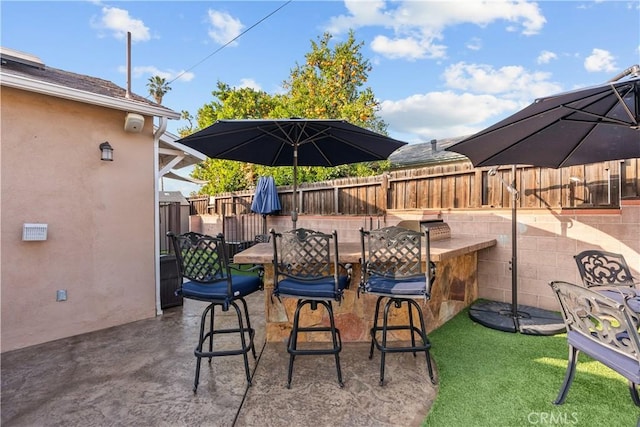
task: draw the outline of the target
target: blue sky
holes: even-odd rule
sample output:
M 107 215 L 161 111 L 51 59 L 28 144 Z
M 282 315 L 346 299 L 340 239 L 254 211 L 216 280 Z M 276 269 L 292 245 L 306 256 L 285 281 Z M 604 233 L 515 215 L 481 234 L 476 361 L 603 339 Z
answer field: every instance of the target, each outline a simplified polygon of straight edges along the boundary
M 605 82 L 623 70 L 640 62 L 640 2 L 636 1 L 415 1 L 132 1 L 1 1 L 1 46 L 36 55 L 48 66 L 102 78 L 126 88 L 126 32 L 132 32 L 132 91 L 148 96 L 146 84 L 151 76 L 159 75 L 171 82 L 172 89 L 165 97 L 162 104 L 176 111 L 186 110 L 195 115 L 199 107 L 211 101 L 217 80 L 236 87 L 249 86 L 276 94 L 296 63 L 302 63 L 312 43 L 325 32 L 330 32 L 336 41 L 344 40 L 349 29 L 355 30 L 356 40 L 364 43 L 362 54 L 374 65 L 367 82 L 382 105 L 379 114 L 387 124 L 390 136 L 412 143 L 475 133 L 520 109 L 538 97 Z M 169 131 L 176 133 L 186 122 L 170 121 Z

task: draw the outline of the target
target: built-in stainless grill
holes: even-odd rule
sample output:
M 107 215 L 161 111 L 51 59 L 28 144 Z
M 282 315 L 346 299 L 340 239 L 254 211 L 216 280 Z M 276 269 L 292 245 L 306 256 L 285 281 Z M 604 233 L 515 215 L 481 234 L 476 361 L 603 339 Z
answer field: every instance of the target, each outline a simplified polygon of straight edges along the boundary
M 421 221 L 420 224 L 421 229 L 428 229 L 429 233 L 430 241 L 435 241 L 447 239 L 451 238 L 451 231 L 449 225 L 439 218 L 438 220 L 431 220 Z

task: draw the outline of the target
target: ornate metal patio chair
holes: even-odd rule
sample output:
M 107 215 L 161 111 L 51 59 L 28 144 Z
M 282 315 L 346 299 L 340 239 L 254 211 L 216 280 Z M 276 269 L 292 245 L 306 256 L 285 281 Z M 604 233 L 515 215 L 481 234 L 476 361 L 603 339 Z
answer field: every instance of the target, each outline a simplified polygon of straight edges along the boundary
M 273 247 L 274 283 L 273 297 L 282 298 L 296 298 L 297 302 L 287 347 L 289 358 L 287 388 L 291 388 L 294 360 L 297 355 L 334 355 L 339 385 L 344 386 L 341 370 L 339 356 L 342 346 L 340 333 L 335 324 L 332 301 L 340 302 L 344 291 L 349 285 L 351 278 L 351 265 L 339 263 L 337 231 L 327 234 L 303 228 L 277 233 L 272 228 L 271 232 Z M 319 304 L 327 310 L 329 326 L 300 326 L 300 319 L 303 309 L 306 305 L 313 311 L 317 310 Z M 308 346 L 299 347 L 298 340 L 300 333 L 316 334 L 321 333 L 329 333 L 332 345 L 327 348 L 308 348 Z
M 435 264 L 430 261 L 429 233 L 428 229 L 422 232 L 396 226 L 391 226 L 375 230 L 367 231 L 360 229 L 361 239 L 362 274 L 359 292 L 377 295 L 373 325 L 370 330 L 371 340 L 369 359 L 373 358 L 374 346 L 381 352 L 380 377 L 380 386 L 384 385 L 385 357 L 387 353 L 412 352 L 415 358 L 417 352 L 425 352 L 428 371 L 431 382 L 436 385 L 429 352 L 431 344 L 427 336 L 424 318 L 421 307 L 416 300 L 428 301 L 430 299 L 431 287 L 435 279 Z M 393 343 L 389 340 L 389 331 L 409 331 L 411 341 L 410 345 L 403 345 L 397 341 Z M 401 324 L 390 324 L 391 313 L 402 309 L 402 305 L 406 303 L 407 323 Z M 426 263 L 423 264 L 423 246 L 426 250 Z M 418 317 L 419 328 L 414 321 L 414 314 Z M 385 301 L 383 314 L 381 315 L 382 301 Z M 426 264 L 430 268 L 422 268 Z M 421 244 L 424 237 L 425 245 Z
M 634 288 L 638 283 L 632 275 L 630 270 L 623 255 L 621 254 L 597 250 L 586 250 L 574 256 L 583 283 L 586 287 L 601 286 L 618 286 Z
M 261 266 L 250 270 L 253 274 L 248 274 L 249 270 L 244 270 L 241 274 L 234 274 L 235 270 L 230 266 L 226 243 L 222 233 L 215 237 L 192 232 L 179 235 L 170 232 L 166 234 L 170 237 L 174 247 L 180 274 L 186 280 L 175 293 L 185 298 L 192 299 L 209 303 L 201 314 L 199 341 L 194 352 L 197 362 L 193 392 L 197 391 L 202 358 L 208 358 L 210 364 L 213 357 L 236 355 L 243 355 L 247 381 L 250 386 L 252 381 L 248 359 L 248 352 L 251 351 L 255 361 L 256 355 L 254 343 L 255 330 L 251 326 L 249 314 L 245 297 L 263 288 L 263 270 Z M 220 307 L 224 313 L 232 307 L 237 315 L 238 327 L 224 328 L 214 328 L 215 307 Z M 224 348 L 214 349 L 214 336 L 219 334 L 238 334 L 241 344 L 239 348 L 228 349 Z M 243 307 L 244 315 L 237 303 L 239 301 Z M 208 349 L 204 348 L 208 340 Z
M 560 304 L 567 331 L 567 337 L 569 348 L 569 358 L 564 380 L 554 404 L 563 404 L 574 378 L 579 352 L 581 351 L 619 373 L 628 380 L 630 393 L 634 404 L 640 407 L 640 338 L 634 318 L 634 313 L 629 304 L 632 294 L 625 295 L 618 301 L 607 297 L 595 289 L 560 281 L 555 281 L 550 284 Z

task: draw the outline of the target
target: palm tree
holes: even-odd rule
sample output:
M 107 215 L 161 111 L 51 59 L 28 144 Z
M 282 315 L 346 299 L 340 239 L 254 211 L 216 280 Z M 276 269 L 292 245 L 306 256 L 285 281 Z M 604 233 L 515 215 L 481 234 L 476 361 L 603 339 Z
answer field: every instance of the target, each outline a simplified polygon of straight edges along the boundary
M 155 75 L 157 76 L 150 77 L 147 86 L 149 90 L 150 95 L 154 97 L 156 103 L 161 104 L 163 97 L 171 88 L 165 78 Z

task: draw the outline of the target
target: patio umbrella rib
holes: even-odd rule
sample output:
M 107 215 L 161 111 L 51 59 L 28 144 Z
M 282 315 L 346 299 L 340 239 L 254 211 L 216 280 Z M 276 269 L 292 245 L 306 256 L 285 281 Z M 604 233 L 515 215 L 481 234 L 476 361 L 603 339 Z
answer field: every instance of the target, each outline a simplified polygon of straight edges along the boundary
M 229 160 L 245 161 L 239 158 L 233 159 L 231 158 L 234 152 L 237 152 L 239 149 L 252 144 L 260 139 L 262 135 L 257 135 L 240 143 L 218 153 L 218 157 L 223 158 L 229 158 Z M 282 144 L 279 149 L 276 151 L 276 155 L 273 157 L 271 162 L 266 162 L 260 164 L 268 165 L 276 159 L 277 159 L 282 150 Z M 247 163 L 252 163 L 251 161 Z
M 566 117 L 560 118 L 561 121 L 565 121 L 577 123 L 601 124 L 606 125 L 613 125 L 618 126 L 623 125 L 632 128 L 637 127 L 638 123 L 631 122 L 631 123 L 625 121 L 607 117 L 604 117 L 597 114 L 591 113 L 574 108 L 566 106 L 565 108 L 584 114 L 595 117 L 599 120 L 574 119 L 575 118 Z
M 583 137 L 579 139 L 579 140 L 573 147 L 565 157 L 565 159 L 556 167 L 559 168 L 565 167 L 565 163 L 572 157 L 585 142 L 594 131 L 597 125 L 593 124 Z
M 625 111 L 629 116 L 635 126 L 638 126 L 637 113 L 638 115 L 638 108 L 640 108 L 640 106 L 636 106 L 636 115 L 635 117 L 624 101 L 624 97 L 620 95 L 620 94 L 617 89 L 612 84 L 612 88 L 615 94 L 618 99 L 619 104 L 622 105 L 622 106 Z M 631 87 L 630 87 L 625 94 L 625 96 L 626 96 L 635 88 Z M 636 100 L 638 100 L 639 96 L 636 96 Z

